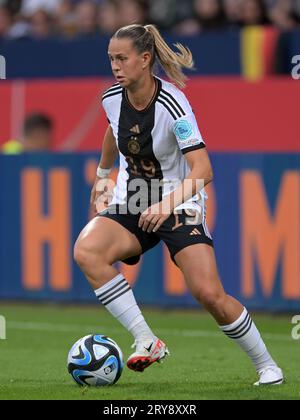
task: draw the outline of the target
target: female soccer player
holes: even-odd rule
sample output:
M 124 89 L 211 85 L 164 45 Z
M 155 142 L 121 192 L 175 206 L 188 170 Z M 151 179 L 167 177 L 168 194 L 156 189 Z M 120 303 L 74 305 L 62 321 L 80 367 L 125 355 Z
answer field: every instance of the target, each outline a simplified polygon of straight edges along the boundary
M 189 49 L 177 43 L 177 53 L 170 49 L 154 26 L 130 25 L 117 31 L 110 41 L 108 53 L 116 83 L 104 93 L 102 100 L 109 124 L 104 140 L 102 154 L 91 198 L 93 204 L 104 190 L 97 192 L 97 184 L 108 177 L 118 153 L 120 157 L 120 169 L 113 198 L 109 206 L 88 224 L 80 235 L 75 245 L 74 256 L 95 292 L 98 299 L 108 310 L 135 338 L 135 351 L 128 359 L 127 366 L 136 371 L 142 371 L 156 361 L 161 361 L 169 352 L 163 341 L 156 337 L 146 322 L 136 302 L 131 288 L 125 278 L 115 269 L 114 262 L 123 261 L 128 264 L 138 263 L 139 256 L 163 240 L 168 248 L 172 259 L 184 275 L 188 288 L 196 299 L 209 311 L 225 334 L 239 344 L 252 361 L 259 376 L 258 385 L 283 383 L 282 371 L 271 357 L 255 325 L 246 309 L 235 299 L 225 293 L 218 274 L 212 240 L 205 221 L 205 185 L 212 181 L 213 175 L 205 144 L 198 129 L 196 120 L 188 100 L 179 88 L 183 88 L 186 77 L 183 73 L 183 68 L 193 68 L 193 58 Z M 155 76 L 152 69 L 157 60 L 171 81 L 175 83 L 178 87 Z

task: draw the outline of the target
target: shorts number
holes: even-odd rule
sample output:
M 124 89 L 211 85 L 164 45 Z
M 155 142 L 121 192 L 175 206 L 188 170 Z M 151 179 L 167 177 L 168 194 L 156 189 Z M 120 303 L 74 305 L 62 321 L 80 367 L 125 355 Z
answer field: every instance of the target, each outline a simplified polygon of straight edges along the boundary
M 172 231 L 174 231 L 184 225 L 182 224 L 184 223 L 180 223 L 179 218 L 179 214 L 178 214 L 175 212 L 173 213 L 175 217 L 175 224 L 173 228 L 172 227 Z
M 189 225 L 200 225 L 201 223 L 201 213 L 198 211 L 191 209 L 185 209 L 185 213 L 186 213 L 188 217 L 186 219 L 186 224 Z
M 201 224 L 201 216 L 199 212 L 195 210 L 189 209 L 184 209 L 184 213 L 188 216 L 185 219 L 185 224 L 188 225 L 197 225 Z M 181 223 L 179 220 L 179 214 L 174 211 L 175 223 L 174 228 L 173 226 L 172 231 L 174 231 L 184 225 L 184 223 Z M 180 213 L 182 212 L 179 209 Z

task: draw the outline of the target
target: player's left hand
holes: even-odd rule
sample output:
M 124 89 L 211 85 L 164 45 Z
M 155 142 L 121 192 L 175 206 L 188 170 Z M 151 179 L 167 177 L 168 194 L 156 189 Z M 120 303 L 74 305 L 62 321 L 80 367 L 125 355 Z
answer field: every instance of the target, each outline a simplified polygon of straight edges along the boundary
M 145 232 L 149 233 L 154 232 L 154 233 L 158 231 L 161 226 L 170 216 L 171 212 L 166 212 L 166 211 L 163 207 L 162 203 L 158 203 L 151 206 L 142 213 L 139 220 L 139 227 Z

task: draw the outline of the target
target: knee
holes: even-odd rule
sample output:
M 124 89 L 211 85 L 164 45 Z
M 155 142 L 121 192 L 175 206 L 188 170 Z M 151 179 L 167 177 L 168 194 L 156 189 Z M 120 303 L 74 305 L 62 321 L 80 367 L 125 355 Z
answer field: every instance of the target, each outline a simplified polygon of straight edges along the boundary
M 226 298 L 226 296 L 224 292 L 219 292 L 209 291 L 204 294 L 203 299 L 203 305 L 209 312 L 213 313 L 222 311 L 223 306 L 224 306 Z
M 224 291 L 222 290 L 214 290 L 209 288 L 203 289 L 204 288 L 199 288 L 196 292 L 195 290 L 194 296 L 204 307 L 206 309 L 210 312 L 214 312 L 219 311 L 221 310 L 226 300 L 226 295 Z
M 88 249 L 82 245 L 81 241 L 77 240 L 77 241 L 74 246 L 73 255 L 75 261 L 79 267 L 82 267 L 86 265 L 88 260 L 89 254 Z
M 99 249 L 97 253 L 90 244 L 83 240 L 77 240 L 77 242 L 75 243 L 73 255 L 75 261 L 80 268 L 84 270 L 87 269 L 94 264 L 95 264 L 95 259 L 97 259 L 97 265 L 101 266 L 101 260 L 104 264 L 105 257 L 105 253 L 103 253 Z

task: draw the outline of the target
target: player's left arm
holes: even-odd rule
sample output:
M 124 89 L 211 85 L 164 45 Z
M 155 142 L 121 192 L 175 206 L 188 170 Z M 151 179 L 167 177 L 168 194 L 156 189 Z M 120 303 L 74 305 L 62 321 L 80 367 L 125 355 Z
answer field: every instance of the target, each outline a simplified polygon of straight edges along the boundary
M 166 197 L 165 200 L 170 200 L 171 206 L 170 205 L 171 214 L 174 210 L 174 209 L 187 201 L 195 195 L 213 180 L 213 172 L 210 160 L 206 148 L 202 148 L 197 150 L 192 151 L 185 154 L 185 157 L 191 170 L 189 174 L 182 183 L 171 195 Z M 164 199 L 162 203 L 164 204 Z
M 148 209 L 141 215 L 140 222 L 140 227 L 149 233 L 157 231 L 160 227 L 168 218 L 178 206 L 187 201 L 195 195 L 208 184 L 213 180 L 213 173 L 210 161 L 206 148 L 196 149 L 185 154 L 185 157 L 191 170 L 189 174 L 179 187 L 169 195 L 164 198 L 161 202 L 156 204 Z M 155 214 L 151 214 L 152 211 Z
M 213 171 L 209 156 L 205 147 L 200 149 L 196 150 L 186 153 L 185 157 L 191 170 L 190 175 L 185 179 L 200 180 L 202 184 L 202 188 L 212 182 L 213 178 Z M 190 198 L 200 190 L 198 188 L 192 195 Z

